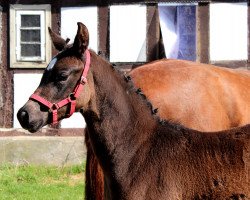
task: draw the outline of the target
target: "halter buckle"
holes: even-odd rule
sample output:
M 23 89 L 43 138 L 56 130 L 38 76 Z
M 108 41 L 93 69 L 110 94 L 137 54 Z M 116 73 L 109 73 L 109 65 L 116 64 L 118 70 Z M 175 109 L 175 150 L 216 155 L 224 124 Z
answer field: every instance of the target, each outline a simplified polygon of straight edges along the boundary
M 81 75 L 80 84 L 86 84 L 87 82 L 87 78 L 83 76 L 82 77 Z

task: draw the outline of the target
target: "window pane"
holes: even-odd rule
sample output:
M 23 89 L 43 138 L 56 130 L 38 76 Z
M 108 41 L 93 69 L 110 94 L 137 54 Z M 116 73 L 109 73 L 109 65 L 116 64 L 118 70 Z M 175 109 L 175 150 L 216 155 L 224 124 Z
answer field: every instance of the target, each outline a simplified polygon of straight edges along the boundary
M 41 45 L 39 44 L 21 44 L 21 56 L 24 57 L 40 56 L 41 56 Z
M 40 42 L 41 38 L 40 34 L 40 30 L 21 30 L 21 41 L 24 42 Z
M 21 27 L 40 27 L 40 15 L 21 15 Z

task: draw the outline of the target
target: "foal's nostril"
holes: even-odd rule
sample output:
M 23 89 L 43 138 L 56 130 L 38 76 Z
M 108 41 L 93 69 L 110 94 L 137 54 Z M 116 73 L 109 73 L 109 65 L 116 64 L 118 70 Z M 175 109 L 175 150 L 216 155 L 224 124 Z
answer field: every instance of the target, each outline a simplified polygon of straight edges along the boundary
M 27 124 L 29 120 L 29 116 L 27 111 L 23 110 L 20 110 L 18 113 L 18 118 L 21 123 L 23 123 Z
M 25 121 L 29 120 L 28 119 L 28 113 L 26 111 L 22 111 L 21 114 L 21 118 Z

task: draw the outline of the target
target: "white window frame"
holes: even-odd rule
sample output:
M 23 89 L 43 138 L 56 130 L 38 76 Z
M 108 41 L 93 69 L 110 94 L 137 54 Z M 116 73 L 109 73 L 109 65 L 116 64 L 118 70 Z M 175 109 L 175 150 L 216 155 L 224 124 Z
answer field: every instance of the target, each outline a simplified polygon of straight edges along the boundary
M 51 27 L 51 8 L 49 4 L 35 5 L 22 5 L 17 4 L 13 5 L 10 5 L 10 68 L 45 68 L 48 64 L 51 59 L 51 42 L 47 27 Z M 22 14 L 29 15 L 40 15 L 40 26 L 41 30 L 40 34 L 41 38 L 41 56 L 25 57 L 21 56 L 21 40 L 20 36 L 21 16 Z

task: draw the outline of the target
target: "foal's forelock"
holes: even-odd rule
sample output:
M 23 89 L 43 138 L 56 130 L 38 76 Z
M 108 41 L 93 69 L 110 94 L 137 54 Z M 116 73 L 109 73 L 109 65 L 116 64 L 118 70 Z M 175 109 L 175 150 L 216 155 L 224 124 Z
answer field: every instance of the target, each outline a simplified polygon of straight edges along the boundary
M 54 67 L 57 61 L 64 57 L 73 56 L 74 56 L 81 60 L 82 61 L 84 61 L 85 60 L 84 55 L 84 53 L 79 57 L 76 56 L 74 50 L 72 49 L 73 45 L 72 44 L 68 44 L 70 45 L 65 46 L 65 48 L 52 58 L 52 59 L 48 65 L 45 69 L 45 71 L 51 71 Z
M 45 69 L 47 71 L 49 71 L 53 69 L 60 56 L 60 54 L 61 56 L 64 51 L 65 53 L 65 50 L 70 49 L 68 48 L 73 46 L 71 45 L 67 45 L 65 48 L 52 58 L 52 59 L 48 65 Z
M 55 63 L 56 63 L 58 59 L 57 60 L 57 56 L 53 57 L 53 58 L 50 62 L 45 70 L 48 71 L 52 70 L 55 65 Z

